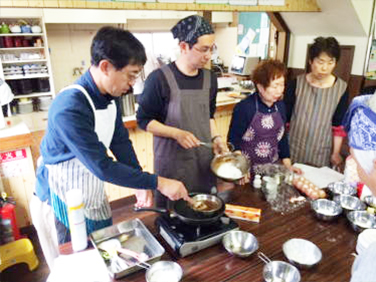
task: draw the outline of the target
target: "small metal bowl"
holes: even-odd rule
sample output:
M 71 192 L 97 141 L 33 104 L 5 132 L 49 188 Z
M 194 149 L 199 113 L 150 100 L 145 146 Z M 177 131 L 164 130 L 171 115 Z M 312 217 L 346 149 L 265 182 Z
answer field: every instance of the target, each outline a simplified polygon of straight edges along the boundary
M 372 196 L 373 195 L 369 195 L 364 197 L 364 201 L 367 205 L 371 207 L 376 208 L 376 197 Z
M 355 231 L 360 232 L 364 231 L 365 229 L 369 229 L 376 228 L 376 216 L 372 214 L 370 214 L 366 211 L 352 211 L 347 214 L 347 217 L 350 223 L 350 224 Z
M 339 195 L 354 195 L 357 193 L 357 189 L 347 183 L 343 182 L 333 182 L 328 185 L 328 189 L 331 194 L 333 197 Z
M 230 153 L 226 153 L 219 155 L 215 156 L 211 162 L 211 169 L 214 174 L 218 177 L 226 181 L 234 182 L 239 180 L 246 176 L 250 169 L 250 164 L 248 160 L 244 155 L 238 153 L 232 152 L 228 152 Z
M 265 281 L 268 282 L 278 281 L 291 282 L 299 282 L 301 278 L 300 274 L 297 268 L 290 264 L 283 261 L 272 261 L 270 262 L 264 266 L 263 271 L 263 276 Z
M 358 198 L 354 196 L 346 195 L 338 195 L 333 198 L 334 201 L 340 204 L 343 210 L 347 213 L 351 211 L 361 210 L 365 210 L 366 206 L 364 202 L 363 202 Z
M 330 221 L 336 219 L 342 212 L 342 208 L 339 203 L 330 200 L 324 199 L 320 199 L 313 201 L 311 204 L 312 209 L 314 212 L 317 218 L 318 218 L 325 221 Z
M 313 267 L 319 263 L 322 259 L 322 255 L 321 251 L 315 244 L 310 241 L 303 239 L 295 238 L 287 241 L 283 244 L 283 252 L 287 259 L 292 263 L 300 268 L 307 269 Z
M 146 271 L 145 277 L 147 282 L 166 282 L 164 281 L 178 282 L 180 281 L 183 275 L 183 271 L 181 267 L 178 263 L 171 261 L 159 261 L 153 264 L 152 264 L 150 268 Z
M 222 242 L 223 245 L 228 252 L 234 255 L 241 257 L 247 257 L 249 256 L 257 250 L 259 246 L 257 238 L 251 233 L 243 231 L 230 231 L 223 237 Z

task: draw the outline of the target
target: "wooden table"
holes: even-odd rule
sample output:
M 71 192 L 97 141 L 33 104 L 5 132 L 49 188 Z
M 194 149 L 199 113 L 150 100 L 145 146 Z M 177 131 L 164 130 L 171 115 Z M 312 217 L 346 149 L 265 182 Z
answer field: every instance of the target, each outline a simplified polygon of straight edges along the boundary
M 287 261 L 282 252 L 282 246 L 284 242 L 292 238 L 301 238 L 309 240 L 316 244 L 321 249 L 323 256 L 322 261 L 312 269 L 300 270 L 302 281 L 323 282 L 341 282 L 350 280 L 351 268 L 354 258 L 351 254 L 355 250 L 357 234 L 347 223 L 347 219 L 343 216 L 333 222 L 324 222 L 316 219 L 308 204 L 294 212 L 283 215 L 272 210 L 269 203 L 265 201 L 261 191 L 247 186 L 238 187 L 227 195 L 230 199 L 229 203 L 260 208 L 262 212 L 260 224 L 240 220 L 236 220 L 241 230 L 249 231 L 256 236 L 260 245 L 259 250 L 266 254 L 272 260 L 282 260 Z M 173 260 L 178 262 L 185 272 L 182 281 L 197 281 L 201 282 L 210 281 L 247 281 L 260 282 L 264 280 L 262 274 L 264 263 L 254 254 L 246 258 L 240 258 L 233 256 L 226 251 L 220 243 L 216 245 L 183 258 L 178 258 L 164 242 L 159 235 L 154 225 L 154 221 L 157 215 L 152 213 L 138 214 L 133 213 L 129 207 L 128 211 L 124 210 L 120 216 L 125 220 L 139 217 L 162 244 L 167 252 L 162 256 L 162 260 Z M 141 270 L 117 281 L 145 281 L 145 271 Z M 70 246 L 63 246 L 62 252 L 66 253 L 70 251 Z

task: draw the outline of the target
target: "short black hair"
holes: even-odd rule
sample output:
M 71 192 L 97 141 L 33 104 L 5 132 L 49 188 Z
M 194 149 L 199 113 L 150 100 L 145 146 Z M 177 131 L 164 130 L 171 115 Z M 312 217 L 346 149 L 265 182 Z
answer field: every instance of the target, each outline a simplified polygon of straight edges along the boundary
M 116 70 L 120 70 L 129 65 L 144 65 L 146 61 L 145 49 L 141 43 L 133 34 L 126 30 L 109 26 L 105 26 L 98 30 L 98 31 L 94 37 L 91 46 L 91 65 L 98 66 L 101 60 L 107 60 L 114 66 Z
M 319 37 L 315 38 L 314 42 L 309 48 L 308 55 L 311 62 L 316 58 L 320 56 L 321 53 L 325 52 L 329 57 L 337 59 L 336 60 L 336 62 L 338 62 L 340 58 L 340 47 L 338 41 L 333 37 L 328 37 L 326 38 L 322 37 Z

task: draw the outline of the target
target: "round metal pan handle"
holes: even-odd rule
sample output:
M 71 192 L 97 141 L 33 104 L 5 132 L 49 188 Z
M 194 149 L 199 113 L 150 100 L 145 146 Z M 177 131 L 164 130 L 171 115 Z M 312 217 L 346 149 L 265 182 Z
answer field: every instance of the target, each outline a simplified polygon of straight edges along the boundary
M 139 212 L 150 211 L 159 213 L 164 214 L 169 214 L 169 211 L 167 209 L 163 208 L 147 208 L 135 207 L 132 209 L 136 212 Z

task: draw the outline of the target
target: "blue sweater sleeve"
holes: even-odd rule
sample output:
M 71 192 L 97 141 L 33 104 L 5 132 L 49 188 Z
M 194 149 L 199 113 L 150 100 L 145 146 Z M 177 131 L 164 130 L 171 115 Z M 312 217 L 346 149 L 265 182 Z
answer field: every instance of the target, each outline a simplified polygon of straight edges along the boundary
M 55 100 L 50 109 L 49 120 L 52 138 L 60 139 L 62 144 L 90 170 L 95 175 L 100 179 L 118 185 L 133 188 L 138 188 L 155 189 L 157 185 L 157 176 L 143 171 L 135 165 L 135 155 L 133 149 L 129 150 L 131 144 L 126 135 L 120 133 L 123 126 L 119 124 L 119 118 L 117 119 L 115 136 L 115 140 L 112 145 L 116 152 L 115 154 L 126 163 L 115 161 L 107 155 L 107 151 L 104 145 L 98 139 L 97 135 L 94 130 L 94 116 L 91 108 L 87 100 L 84 95 L 74 95 L 74 91 L 68 93 L 61 93 Z M 121 143 L 125 141 L 123 149 L 125 151 L 119 154 Z
M 128 130 L 124 127 L 121 114 L 121 110 L 119 101 L 117 98 L 116 103 L 117 109 L 117 113 L 115 129 L 113 138 L 110 147 L 111 150 L 117 159 L 118 162 L 128 165 L 136 169 L 142 170 L 137 158 L 131 141 L 129 138 L 129 134 Z

